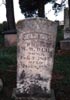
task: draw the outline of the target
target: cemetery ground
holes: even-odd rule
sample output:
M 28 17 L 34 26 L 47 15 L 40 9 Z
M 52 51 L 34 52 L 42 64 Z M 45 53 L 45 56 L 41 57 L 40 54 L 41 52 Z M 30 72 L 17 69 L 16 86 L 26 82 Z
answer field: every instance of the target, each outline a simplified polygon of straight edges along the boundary
M 56 100 L 70 100 L 70 52 L 68 51 L 61 51 L 59 45 L 59 41 L 63 39 L 62 28 L 63 27 L 60 27 L 58 33 L 56 44 L 55 56 L 54 65 L 52 76 L 52 84 L 51 86 L 54 90 Z M 16 87 L 16 75 L 17 59 L 16 61 L 17 57 L 17 50 L 16 46 L 10 47 L 4 47 L 4 40 L 3 36 L 0 36 L 0 78 L 2 78 L 4 83 L 4 85 L 3 89 L 0 93 L 0 100 L 11 100 L 11 96 L 13 87 Z

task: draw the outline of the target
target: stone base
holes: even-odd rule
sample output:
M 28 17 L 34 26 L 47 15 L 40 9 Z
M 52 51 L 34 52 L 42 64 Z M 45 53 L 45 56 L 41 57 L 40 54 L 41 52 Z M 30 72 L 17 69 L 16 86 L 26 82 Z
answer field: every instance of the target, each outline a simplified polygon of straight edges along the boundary
M 66 39 L 68 40 L 64 40 L 60 41 L 60 49 L 63 50 L 70 50 L 70 39 Z
M 68 27 L 67 26 L 64 30 L 64 39 L 69 39 L 70 37 L 70 28 Z
M 30 97 L 32 96 L 26 97 L 19 97 L 21 96 L 17 97 L 15 94 L 15 90 L 16 92 L 15 88 L 13 92 L 12 98 L 15 98 L 15 100 L 55 100 L 54 90 L 51 91 L 51 95 L 49 97 L 45 96 L 47 97 L 42 96 L 44 97 L 35 97 L 37 96 L 33 97 L 34 96 Z
M 15 46 L 17 43 L 17 34 L 5 34 L 4 37 L 4 42 L 6 47 L 11 46 Z

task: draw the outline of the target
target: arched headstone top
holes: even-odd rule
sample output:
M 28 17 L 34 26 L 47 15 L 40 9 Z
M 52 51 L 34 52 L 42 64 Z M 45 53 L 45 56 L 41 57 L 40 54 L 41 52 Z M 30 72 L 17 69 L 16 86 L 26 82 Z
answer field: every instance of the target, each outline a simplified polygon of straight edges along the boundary
M 45 18 L 42 18 L 38 17 L 36 18 L 29 18 L 22 20 L 17 23 L 17 30 L 21 32 L 26 32 L 24 31 L 31 32 L 29 31 L 36 32 L 43 32 L 43 34 L 46 30 L 47 29 L 48 29 L 47 32 L 52 32 L 52 33 L 56 31 L 54 30 L 57 30 L 58 23 L 56 22 L 51 21 Z

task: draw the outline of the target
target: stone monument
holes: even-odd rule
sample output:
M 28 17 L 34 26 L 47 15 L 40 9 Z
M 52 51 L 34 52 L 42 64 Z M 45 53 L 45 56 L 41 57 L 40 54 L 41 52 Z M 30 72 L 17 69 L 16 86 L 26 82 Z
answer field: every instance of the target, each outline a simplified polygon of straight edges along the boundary
M 54 56 L 55 43 L 56 39 L 57 28 L 57 24 L 56 22 L 52 22 L 48 20 L 45 18 L 32 18 L 30 19 L 26 19 L 18 22 L 17 27 L 18 32 L 17 33 L 17 88 L 16 93 L 17 97 L 16 100 L 52 100 L 50 99 L 45 99 L 48 98 L 50 96 L 51 92 L 51 88 L 50 84 L 52 75 L 53 64 Z M 43 99 L 40 98 L 43 97 Z
M 18 45 L 17 44 L 17 34 L 16 30 L 12 30 L 10 31 L 11 30 L 3 32 L 2 33 L 4 36 L 4 43 L 5 47 L 14 46 Z
M 66 8 L 64 10 L 64 39 L 66 39 L 70 38 L 70 34 L 69 27 L 69 10 L 70 9 Z
M 69 8 L 65 8 L 64 11 L 64 40 L 60 41 L 60 48 L 64 50 L 70 50 L 70 33 L 69 20 Z

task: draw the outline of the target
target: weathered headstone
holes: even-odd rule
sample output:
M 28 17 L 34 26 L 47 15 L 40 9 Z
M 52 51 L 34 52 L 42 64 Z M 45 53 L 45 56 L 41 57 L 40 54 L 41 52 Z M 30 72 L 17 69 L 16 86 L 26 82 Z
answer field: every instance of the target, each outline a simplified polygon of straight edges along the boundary
M 11 31 L 13 30 L 9 31 L 3 32 L 4 36 L 4 45 L 7 47 L 12 46 L 16 46 L 17 44 L 17 36 L 16 31 Z
M 64 39 L 66 39 L 70 38 L 70 34 L 69 23 L 69 10 L 70 9 L 66 8 L 64 10 Z
M 18 31 L 17 36 L 17 89 L 16 94 L 20 97 L 16 99 L 19 100 L 42 100 L 41 97 L 46 97 L 48 97 L 51 92 L 50 84 L 51 80 L 53 66 L 54 52 L 56 36 L 57 30 L 57 26 L 56 22 L 52 22 L 47 20 L 48 19 L 42 18 L 32 18 L 34 19 L 29 19 L 23 20 L 19 22 L 18 21 L 17 27 Z M 34 97 L 40 97 L 39 99 L 37 98 L 34 99 Z M 26 98 L 27 96 L 31 98 Z M 46 99 L 43 98 L 43 100 L 47 100 Z M 51 99 L 47 99 L 48 100 L 50 100 Z
M 64 10 L 64 40 L 60 41 L 60 45 L 61 49 L 66 50 L 70 50 L 70 33 L 69 20 L 69 10 L 70 9 L 66 8 Z

